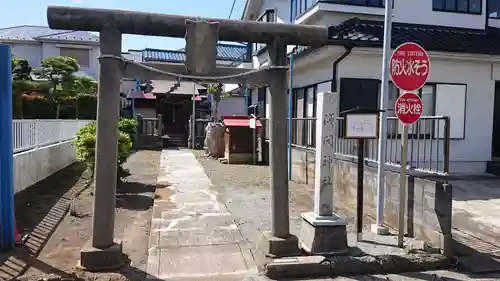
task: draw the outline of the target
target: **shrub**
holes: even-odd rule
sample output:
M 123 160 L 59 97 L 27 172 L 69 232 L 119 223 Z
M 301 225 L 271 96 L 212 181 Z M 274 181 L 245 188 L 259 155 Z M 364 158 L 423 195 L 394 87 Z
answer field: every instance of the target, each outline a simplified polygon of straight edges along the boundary
M 131 118 L 120 118 L 119 125 L 119 130 L 124 133 L 128 134 L 132 142 L 133 143 L 134 143 L 135 137 L 135 130 L 137 126 L 137 122 L 135 119 Z
M 78 161 L 86 164 L 90 171 L 94 174 L 95 158 L 96 132 L 96 123 L 92 122 L 85 126 L 80 129 L 73 141 L 73 143 L 76 149 L 76 157 Z M 130 136 L 126 133 L 122 131 L 119 131 L 118 150 L 117 164 L 118 170 L 118 180 L 125 174 L 122 166 L 125 162 L 131 153 L 132 146 L 132 142 Z

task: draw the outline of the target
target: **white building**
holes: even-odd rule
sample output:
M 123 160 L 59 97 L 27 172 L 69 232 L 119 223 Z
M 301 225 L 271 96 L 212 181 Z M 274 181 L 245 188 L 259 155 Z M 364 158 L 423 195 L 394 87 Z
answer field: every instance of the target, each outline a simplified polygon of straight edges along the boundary
M 431 70 L 428 82 L 419 92 L 424 103 L 424 116 L 449 116 L 451 121 L 450 128 L 450 173 L 482 173 L 486 171 L 487 163 L 500 157 L 500 28 L 500 20 L 493 17 L 500 5 L 490 5 L 488 0 L 396 0 L 393 9 L 393 48 L 402 43 L 410 41 L 418 43 L 428 50 L 431 60 Z M 299 118 L 315 116 L 315 97 L 318 92 L 332 91 L 340 93 L 340 111 L 358 106 L 378 108 L 379 104 L 382 55 L 384 0 L 247 0 L 242 19 L 328 26 L 330 41 L 328 46 L 313 50 L 301 47 L 296 50 L 293 68 L 293 116 Z M 434 162 L 438 170 L 442 169 L 443 158 L 439 159 L 444 153 L 444 120 L 438 121 L 434 119 L 421 122 L 412 129 L 413 135 L 413 150 L 410 162 L 422 162 L 418 166 L 430 165 Z M 265 45 L 254 45 L 253 65 L 257 68 L 269 63 Z M 266 89 L 254 89 L 251 94 L 253 103 L 260 102 L 268 110 Z M 397 147 L 399 126 L 395 125 L 389 130 L 395 141 L 390 147 Z M 391 86 L 389 107 L 394 107 L 397 91 Z M 416 147 L 420 144 L 430 145 L 435 139 L 436 145 L 434 151 Z M 301 145 L 313 147 L 313 131 Z M 388 160 L 393 156 L 396 163 L 399 152 L 388 149 Z M 376 156 L 376 145 L 372 145 L 370 154 Z
M 13 55 L 27 60 L 33 68 L 39 67 L 42 59 L 53 56 L 67 56 L 74 57 L 78 62 L 80 66 L 80 71 L 75 75 L 87 75 L 97 79 L 98 77 L 98 56 L 100 55 L 99 44 L 99 37 L 89 32 L 79 31 L 53 30 L 48 27 L 40 26 L 23 25 L 5 28 L 0 28 L 0 43 L 11 45 Z

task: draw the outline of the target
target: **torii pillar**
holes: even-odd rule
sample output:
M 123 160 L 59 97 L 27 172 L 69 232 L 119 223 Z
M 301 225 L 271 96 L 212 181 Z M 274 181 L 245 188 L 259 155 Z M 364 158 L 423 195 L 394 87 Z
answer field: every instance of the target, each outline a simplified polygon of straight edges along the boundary
M 49 28 L 58 29 L 100 32 L 101 54 L 98 105 L 95 182 L 93 221 L 93 234 L 90 243 L 81 251 L 81 265 L 88 269 L 108 269 L 122 265 L 123 258 L 121 242 L 114 239 L 114 224 L 118 128 L 120 75 L 125 74 L 151 80 L 158 79 L 158 74 L 130 64 L 121 70 L 121 62 L 115 58 L 121 56 L 121 34 L 132 34 L 184 38 L 189 21 L 200 21 L 194 17 L 116 10 L 80 8 L 72 7 L 49 6 L 47 12 Z M 264 233 L 259 241 L 259 248 L 269 255 L 282 256 L 298 252 L 298 239 L 289 232 L 289 208 L 287 171 L 285 163 L 287 162 L 287 106 L 286 49 L 287 45 L 299 45 L 317 47 L 325 46 L 328 39 L 327 27 L 221 19 L 205 19 L 205 22 L 218 22 L 218 40 L 226 41 L 268 44 L 272 68 L 247 73 L 248 77 L 228 77 L 222 80 L 221 76 L 248 72 L 249 69 L 218 67 L 214 69 L 207 65 L 190 65 L 188 58 L 188 68 L 196 70 L 189 72 L 190 76 L 182 79 L 198 81 L 250 84 L 268 84 L 271 92 L 270 136 L 271 210 L 272 230 Z M 186 74 L 185 66 L 173 65 L 161 69 L 171 73 Z

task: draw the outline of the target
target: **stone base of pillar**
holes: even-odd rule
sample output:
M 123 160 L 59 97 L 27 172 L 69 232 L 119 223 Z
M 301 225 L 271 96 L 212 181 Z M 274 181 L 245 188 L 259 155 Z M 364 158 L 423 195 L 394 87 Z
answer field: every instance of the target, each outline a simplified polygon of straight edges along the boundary
M 336 214 L 332 214 L 332 216 L 318 216 L 313 212 L 306 213 L 302 213 L 302 223 L 300 237 L 300 245 L 303 250 L 310 254 L 321 255 L 327 255 L 344 254 L 348 252 L 347 235 L 347 229 L 346 231 L 347 222 Z
M 127 260 L 122 248 L 122 242 L 116 239 L 110 247 L 102 249 L 93 247 L 92 246 L 90 241 L 82 248 L 80 256 L 80 260 L 77 267 L 83 270 L 92 271 L 112 270 L 117 269 L 123 266 Z
M 371 232 L 372 232 L 379 235 L 390 235 L 389 228 L 388 228 L 384 226 L 380 226 L 376 224 L 372 224 L 371 227 Z
M 271 231 L 264 231 L 261 235 L 257 243 L 258 250 L 267 256 L 274 258 L 292 256 L 296 256 L 301 254 L 298 238 L 294 235 L 290 234 L 288 237 L 284 238 L 277 237 L 272 235 Z

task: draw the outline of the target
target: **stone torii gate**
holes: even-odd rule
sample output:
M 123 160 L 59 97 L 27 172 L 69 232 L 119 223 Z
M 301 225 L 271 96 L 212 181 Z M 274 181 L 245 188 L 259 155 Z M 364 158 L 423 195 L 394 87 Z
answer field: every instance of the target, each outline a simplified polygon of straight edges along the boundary
M 326 27 L 220 19 L 202 19 L 183 16 L 130 11 L 49 6 L 47 12 L 49 28 L 58 29 L 100 32 L 100 47 L 101 53 L 99 79 L 94 201 L 93 205 L 93 231 L 91 241 L 81 251 L 81 267 L 89 269 L 108 269 L 120 266 L 123 262 L 122 244 L 114 238 L 114 225 L 117 167 L 116 169 L 118 129 L 120 77 L 141 78 L 155 80 L 168 76 L 184 80 L 217 83 L 228 83 L 252 85 L 269 85 L 271 97 L 270 132 L 270 160 L 271 218 L 272 228 L 270 232 L 263 233 L 259 247 L 271 255 L 280 256 L 298 252 L 298 240 L 289 232 L 289 211 L 288 178 L 286 166 L 287 160 L 287 67 L 286 63 L 287 45 L 298 45 L 320 47 L 327 43 L 328 32 Z M 154 66 L 125 60 L 121 55 L 122 34 L 131 34 L 186 38 L 186 65 L 170 65 Z M 217 40 L 267 44 L 270 58 L 270 66 L 263 69 L 246 69 L 216 66 L 216 46 Z

